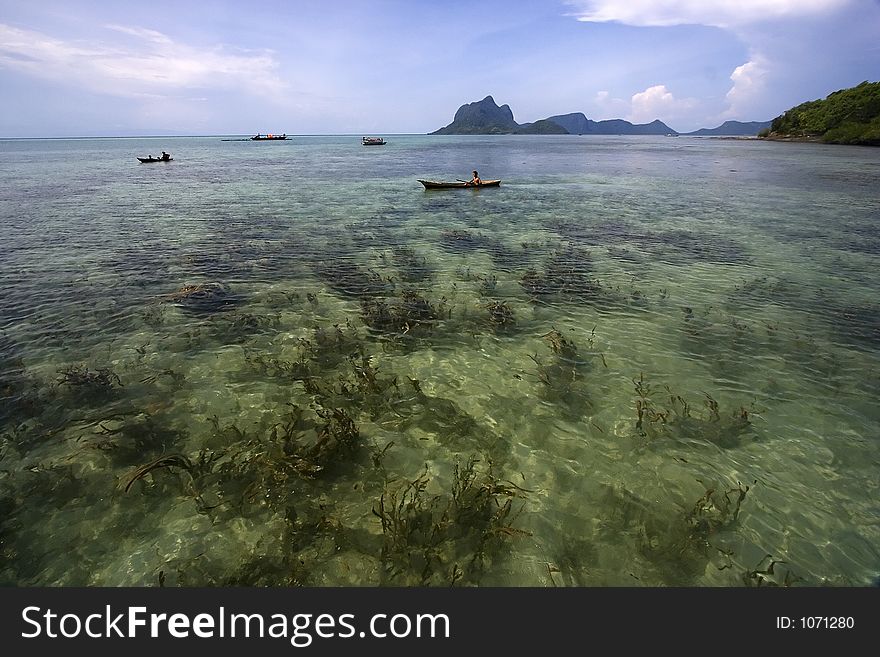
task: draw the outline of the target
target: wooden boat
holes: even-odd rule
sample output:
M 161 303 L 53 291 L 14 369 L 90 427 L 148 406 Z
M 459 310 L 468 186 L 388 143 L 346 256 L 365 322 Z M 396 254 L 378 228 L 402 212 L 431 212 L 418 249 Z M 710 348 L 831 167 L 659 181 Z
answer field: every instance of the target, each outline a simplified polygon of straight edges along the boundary
M 380 137 L 373 137 L 364 136 L 362 139 L 362 145 L 385 145 L 387 141 Z
M 481 184 L 477 185 L 464 181 L 451 182 L 433 181 L 419 179 L 419 182 L 427 189 L 469 188 L 492 187 L 500 186 L 501 180 L 483 180 Z
M 286 140 L 287 138 L 286 133 L 281 135 L 269 134 L 263 135 L 259 133 L 249 139 L 254 140 Z
M 174 159 L 170 157 L 166 158 L 161 157 L 157 158 L 151 157 L 136 157 L 141 163 L 162 162 L 168 162 Z

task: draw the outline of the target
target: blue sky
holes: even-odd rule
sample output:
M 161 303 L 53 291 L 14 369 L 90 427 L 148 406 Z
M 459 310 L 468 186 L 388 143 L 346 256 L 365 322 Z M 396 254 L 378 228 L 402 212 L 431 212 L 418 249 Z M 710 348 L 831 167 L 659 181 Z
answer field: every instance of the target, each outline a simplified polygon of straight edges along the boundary
M 680 132 L 717 125 L 726 120 L 768 120 L 794 105 L 867 80 L 880 80 L 880 0 L 434 0 L 329 0 L 325 2 L 210 0 L 0 0 L 0 137 L 169 134 L 177 135 L 266 133 L 311 134 L 426 133 L 448 124 L 459 106 L 492 95 L 498 104 L 509 104 L 519 123 L 579 111 L 594 119 L 622 118 L 638 123 L 658 118 Z

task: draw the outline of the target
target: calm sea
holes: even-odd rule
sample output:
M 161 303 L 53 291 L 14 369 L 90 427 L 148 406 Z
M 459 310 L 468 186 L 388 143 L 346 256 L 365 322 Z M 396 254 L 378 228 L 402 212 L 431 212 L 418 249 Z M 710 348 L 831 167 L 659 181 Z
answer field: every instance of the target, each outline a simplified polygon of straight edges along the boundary
M 363 147 L 359 135 L 255 142 L 218 137 L 1 141 L 0 170 L 0 585 L 309 585 L 646 586 L 869 585 L 880 575 L 880 276 L 880 149 L 698 138 L 537 136 L 446 137 L 386 135 L 387 146 Z M 500 188 L 425 191 L 417 179 L 468 179 L 473 168 Z M 174 160 L 141 165 L 136 158 L 166 150 Z

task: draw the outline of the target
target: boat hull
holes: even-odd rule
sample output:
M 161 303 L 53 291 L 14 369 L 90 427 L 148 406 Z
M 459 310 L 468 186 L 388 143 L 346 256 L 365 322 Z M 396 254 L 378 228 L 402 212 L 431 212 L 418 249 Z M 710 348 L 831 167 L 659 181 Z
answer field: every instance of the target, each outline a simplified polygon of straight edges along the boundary
M 484 180 L 480 185 L 476 185 L 466 182 L 452 182 L 432 181 L 419 179 L 419 182 L 427 189 L 443 189 L 466 188 L 495 187 L 499 186 L 502 180 Z
M 142 163 L 165 162 L 172 161 L 174 158 L 166 158 L 168 159 L 160 158 L 152 158 L 146 157 L 148 158 L 136 157 Z

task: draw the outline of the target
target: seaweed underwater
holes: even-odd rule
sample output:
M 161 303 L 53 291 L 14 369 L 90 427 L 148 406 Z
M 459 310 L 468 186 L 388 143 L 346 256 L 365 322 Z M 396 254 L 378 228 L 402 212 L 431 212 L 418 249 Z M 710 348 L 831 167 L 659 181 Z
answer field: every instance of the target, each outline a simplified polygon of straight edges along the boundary
M 523 511 L 524 490 L 494 474 L 494 468 L 511 462 L 509 442 L 489 430 L 452 400 L 427 394 L 413 377 L 382 373 L 387 345 L 413 338 L 432 341 L 436 326 L 450 312 L 434 306 L 414 288 L 402 287 L 399 296 L 377 300 L 367 295 L 361 302 L 366 335 L 349 321 L 326 328 L 320 324 L 299 340 L 294 358 L 288 361 L 245 344 L 245 361 L 254 376 L 296 384 L 284 411 L 266 414 L 260 426 L 249 430 L 211 418 L 210 429 L 199 436 L 185 434 L 137 412 L 99 425 L 94 438 L 81 443 L 107 457 L 109 466 L 130 468 L 118 477 L 117 492 L 133 499 L 144 496 L 155 509 L 162 499 L 190 501 L 194 513 L 209 519 L 219 529 L 239 517 L 281 525 L 283 540 L 250 549 L 237 563 L 206 550 L 194 556 L 170 556 L 157 565 L 162 585 L 224 584 L 299 585 L 327 581 L 328 574 L 307 557 L 327 553 L 328 545 L 341 546 L 383 585 L 475 585 L 492 580 L 492 570 L 507 557 L 509 539 L 529 533 L 514 524 Z M 584 381 L 600 361 L 606 367 L 604 354 L 595 350 L 591 334 L 586 358 L 571 340 L 555 329 L 541 336 L 551 353 L 549 364 L 532 356 L 545 396 L 580 417 L 590 404 Z M 450 494 L 427 493 L 435 478 L 426 473 L 401 485 L 388 466 L 388 455 L 398 450 L 432 454 L 408 435 L 431 436 L 436 455 L 471 455 L 465 465 L 455 463 Z M 351 484 L 379 495 L 372 512 L 381 525 L 381 543 L 362 523 L 335 518 L 327 504 L 312 502 Z M 122 392 L 122 379 L 110 369 L 73 366 L 64 371 L 59 385 L 96 397 L 99 402 Z M 277 319 L 262 322 L 249 312 L 208 315 L 217 340 L 231 344 L 245 342 L 256 333 L 281 329 Z M 482 329 L 497 334 L 516 324 L 508 302 L 484 301 L 488 317 Z M 139 383 L 179 392 L 187 379 L 172 370 L 153 370 Z M 484 294 L 496 291 L 496 277 L 479 278 Z M 395 437 L 382 447 L 365 448 L 379 436 Z M 489 459 L 489 469 L 479 470 L 480 457 Z
M 647 231 L 625 221 L 617 220 L 593 223 L 568 219 L 556 219 L 549 223 L 549 227 L 570 242 L 590 246 L 604 246 L 618 249 L 627 244 L 650 256 L 650 260 L 676 265 L 684 265 L 697 262 L 705 262 L 734 265 L 750 263 L 752 258 L 744 246 L 729 238 L 711 233 L 686 230 Z
M 242 302 L 242 297 L 234 292 L 228 285 L 220 282 L 208 282 L 196 284 L 186 285 L 171 293 L 164 296 L 162 300 L 178 306 L 187 312 L 198 314 L 206 314 L 229 311 Z
M 651 576 L 659 578 L 665 585 L 689 586 L 711 565 L 718 571 L 732 569 L 734 552 L 725 544 L 724 535 L 736 529 L 743 503 L 751 487 L 738 482 L 736 486 L 722 490 L 712 487 L 707 488 L 691 509 L 670 514 L 624 491 L 609 490 L 609 495 L 622 496 L 623 506 L 631 509 L 609 519 L 610 523 L 604 529 L 611 530 L 619 521 L 624 523 L 623 531 L 635 531 L 640 554 L 644 561 L 641 565 Z
M 582 355 L 574 342 L 555 328 L 541 337 L 552 352 L 549 362 L 536 354 L 528 356 L 536 366 L 533 374 L 541 385 L 541 395 L 546 401 L 557 405 L 563 415 L 571 419 L 581 419 L 593 414 L 596 410 L 596 389 L 590 385 L 591 379 L 595 377 L 597 364 L 600 361 L 604 368 L 608 368 L 604 353 L 594 350 L 595 330 L 595 326 L 588 339 L 586 356 Z
M 455 462 L 450 492 L 431 495 L 427 490 L 431 480 L 426 471 L 414 479 L 388 483 L 372 513 L 380 519 L 384 538 L 381 552 L 382 572 L 380 584 L 402 586 L 430 586 L 478 585 L 493 562 L 504 557 L 503 549 L 510 538 L 529 535 L 528 531 L 515 527 L 514 523 L 524 507 L 525 501 L 514 507 L 514 501 L 524 500 L 528 491 L 510 482 L 499 479 L 493 473 L 491 464 L 481 471 L 476 467 L 480 460 L 472 455 L 465 464 Z
M 219 532 L 241 519 L 279 529 L 278 538 L 265 537 L 231 557 L 207 547 L 160 555 L 150 575 L 162 585 L 304 585 L 371 582 L 391 586 L 479 585 L 496 580 L 494 571 L 512 557 L 513 539 L 530 533 L 518 525 L 526 509 L 527 492 L 496 473 L 496 469 L 517 467 L 510 443 L 463 409 L 456 400 L 427 394 L 422 382 L 404 373 L 412 344 L 430 348 L 456 327 L 515 337 L 519 329 L 512 302 L 498 300 L 499 281 L 494 273 L 473 278 L 483 299 L 484 322 L 451 323 L 451 305 L 430 303 L 427 293 L 362 268 L 347 266 L 333 270 L 343 278 L 341 298 L 361 311 L 358 328 L 351 320 L 330 325 L 306 313 L 302 320 L 312 327 L 283 356 L 251 341 L 257 334 L 280 335 L 285 331 L 282 317 L 229 309 L 218 299 L 217 312 L 203 312 L 203 325 L 215 343 L 242 345 L 248 380 L 275 381 L 277 406 L 265 410 L 260 426 L 246 428 L 214 418 L 197 434 L 183 433 L 163 421 L 132 410 L 117 420 L 103 421 L 82 447 L 96 450 L 118 474 L 117 492 L 130 510 L 140 497 L 145 509 L 188 508 Z M 624 523 L 643 564 L 634 569 L 642 581 L 692 585 L 708 564 L 728 570 L 733 553 L 714 538 L 733 531 L 748 487 L 707 490 L 691 511 L 673 521 L 660 509 L 641 512 L 635 525 Z M 667 387 L 655 387 L 642 376 L 632 381 L 636 392 L 635 432 L 649 446 L 698 442 L 733 450 L 756 438 L 753 407 L 726 411 L 706 392 L 700 409 Z M 541 396 L 572 421 L 585 422 L 600 402 L 590 382 L 609 364 L 595 345 L 595 327 L 583 349 L 556 328 L 540 336 L 550 355 L 530 355 Z M 95 400 L 96 409 L 138 385 L 109 368 L 76 365 L 59 372 L 58 389 Z M 561 540 L 571 549 L 555 552 L 547 571 L 553 584 L 580 585 L 593 582 L 584 563 L 596 547 L 586 539 L 568 535 Z M 143 387 L 177 394 L 188 384 L 185 376 L 172 370 L 152 369 L 139 350 L 133 365 Z M 428 469 L 413 480 L 396 473 L 418 453 L 434 460 L 456 458 L 451 477 Z M 546 268 L 583 283 L 584 254 L 565 251 L 579 264 Z M 334 574 L 319 562 L 341 552 L 357 572 Z M 774 563 L 743 575 L 743 584 L 771 585 Z M 299 309 L 314 308 L 318 298 L 309 292 L 306 304 L 294 297 L 278 297 L 278 302 Z M 62 489 L 66 494 L 82 485 L 75 469 L 67 469 Z M 563 283 L 553 291 L 561 302 L 579 288 Z M 1 531 L 15 531 L 15 513 Z M 605 501 L 599 517 L 616 503 Z M 590 299 L 598 291 L 589 284 Z
M 758 435 L 751 419 L 759 414 L 752 403 L 748 408 L 741 406 L 731 412 L 721 413 L 718 402 L 708 393 L 704 392 L 703 404 L 705 411 L 697 412 L 688 400 L 672 391 L 667 384 L 662 387 L 663 393 L 645 379 L 644 373 L 640 373 L 639 378 L 633 380 L 636 395 L 635 404 L 636 417 L 635 428 L 638 435 L 651 441 L 663 438 L 686 442 L 691 441 L 709 443 L 725 449 L 738 447 L 747 442 L 756 440 Z M 658 393 L 665 398 L 661 403 L 656 400 Z

